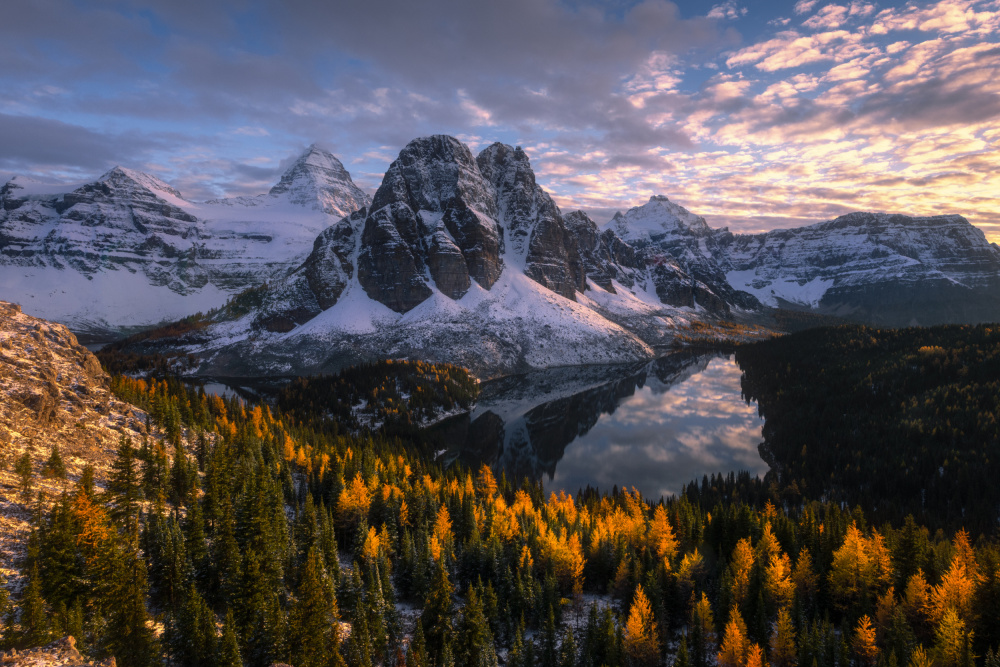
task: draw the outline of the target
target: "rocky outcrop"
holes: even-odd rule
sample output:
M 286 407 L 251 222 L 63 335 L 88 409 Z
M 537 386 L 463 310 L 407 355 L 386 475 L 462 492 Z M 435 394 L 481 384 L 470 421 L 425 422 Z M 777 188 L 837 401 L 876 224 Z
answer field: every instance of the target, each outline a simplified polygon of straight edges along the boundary
M 94 356 L 63 326 L 28 316 L 17 305 L 0 301 L 0 458 L 7 462 L 0 468 L 0 503 L 5 508 L 0 518 L 0 571 L 8 570 L 13 562 L 23 557 L 30 528 L 30 517 L 40 490 L 47 499 L 55 499 L 77 479 L 86 465 L 93 465 L 97 484 L 105 480 L 120 437 L 127 436 L 137 443 L 146 435 L 146 413 L 116 399 L 110 389 L 110 379 Z M 21 495 L 12 462 L 25 453 L 30 455 L 35 473 L 31 500 Z M 40 471 L 56 445 L 69 475 L 67 480 L 43 476 Z
M 502 234 L 496 222 L 497 213 L 492 188 L 483 178 L 469 148 L 452 137 L 437 135 L 415 140 L 406 146 L 389 168 L 374 198 L 363 228 L 358 265 L 358 281 L 370 297 L 397 312 L 407 312 L 430 296 L 432 285 L 453 300 L 465 295 L 472 279 L 485 289 L 491 288 L 502 272 L 501 244 Z
M 574 237 L 569 231 L 558 208 L 547 193 L 537 183 L 528 158 L 520 146 L 515 148 L 501 143 L 494 143 L 479 154 L 477 162 L 483 175 L 495 188 L 498 215 L 510 247 L 506 254 L 507 259 L 522 267 L 526 275 L 545 287 L 569 299 L 575 299 L 576 291 L 584 291 L 586 277 Z

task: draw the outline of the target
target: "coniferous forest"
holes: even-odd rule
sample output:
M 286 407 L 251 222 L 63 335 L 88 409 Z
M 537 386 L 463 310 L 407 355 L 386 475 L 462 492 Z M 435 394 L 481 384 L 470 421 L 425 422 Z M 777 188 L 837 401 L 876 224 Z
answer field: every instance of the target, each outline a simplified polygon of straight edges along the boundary
M 440 406 L 470 400 L 476 388 L 458 368 L 418 368 L 419 380 L 389 364 L 358 369 L 355 388 L 343 376 L 293 384 L 274 407 L 206 394 L 175 379 L 146 380 L 115 376 L 114 393 L 145 410 L 168 435 L 165 441 L 121 439 L 106 490 L 99 490 L 86 472 L 62 498 L 38 498 L 20 600 L 2 600 L 5 647 L 33 646 L 67 633 L 93 658 L 113 655 L 123 667 L 169 664 L 197 667 L 371 665 L 428 667 L 559 666 L 875 667 L 1000 665 L 1000 553 L 994 529 L 971 501 L 939 502 L 988 467 L 992 450 L 972 446 L 989 432 L 991 343 L 1000 337 L 987 327 L 885 333 L 856 327 L 809 332 L 739 350 L 748 394 L 759 398 L 779 473 L 763 480 L 733 473 L 692 482 L 681 496 L 652 503 L 630 490 L 547 496 L 539 484 L 457 466 L 444 469 L 402 437 L 356 428 L 330 402 L 360 405 L 360 400 L 427 393 Z M 930 475 L 923 504 L 873 480 L 909 489 L 930 454 L 947 458 L 946 474 Z M 792 399 L 805 411 L 799 421 L 790 418 Z M 897 437 L 882 452 L 877 452 L 879 437 Z

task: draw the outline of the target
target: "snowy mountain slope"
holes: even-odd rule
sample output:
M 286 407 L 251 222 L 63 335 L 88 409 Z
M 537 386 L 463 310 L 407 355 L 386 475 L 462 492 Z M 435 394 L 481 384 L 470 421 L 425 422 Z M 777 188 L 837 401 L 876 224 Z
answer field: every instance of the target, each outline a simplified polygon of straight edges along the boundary
M 308 252 L 316 235 L 331 223 L 370 201 L 366 194 L 356 188 L 335 157 L 311 146 L 266 196 L 202 203 L 187 202 L 176 189 L 148 174 L 116 166 L 92 183 L 58 187 L 15 176 L 0 189 L 0 290 L 6 298 L 21 302 L 27 312 L 65 323 L 79 333 L 103 339 L 220 306 L 228 296 L 294 268 Z
M 607 290 L 587 280 L 576 235 L 571 230 L 587 225 L 584 219 L 568 226 L 549 196 L 536 185 L 527 157 L 520 150 L 496 143 L 474 158 L 468 148 L 452 137 L 436 136 L 413 140 L 390 167 L 369 208 L 337 222 L 316 239 L 312 253 L 298 269 L 264 287 L 234 299 L 228 308 L 212 315 L 210 326 L 179 340 L 158 340 L 151 347 L 193 352 L 204 361 L 198 372 L 231 375 L 270 375 L 332 371 L 350 363 L 388 356 L 450 361 L 490 376 L 555 366 L 632 362 L 653 356 L 649 343 L 668 342 L 678 326 L 687 323 L 696 310 L 666 305 L 649 293 L 609 281 Z M 600 235 L 591 221 L 591 241 L 600 237 L 603 248 L 586 247 L 596 271 L 625 280 L 641 269 L 617 267 L 608 244 L 623 243 L 612 234 Z M 622 325 L 639 325 L 634 332 Z
M 983 232 L 958 215 L 917 217 L 876 213 L 853 213 L 826 223 L 756 235 L 733 235 L 719 232 L 718 241 L 728 280 L 735 288 L 749 291 L 767 305 L 807 308 L 889 326 L 904 326 L 912 324 L 969 323 L 1000 320 L 1000 248 L 988 242 Z

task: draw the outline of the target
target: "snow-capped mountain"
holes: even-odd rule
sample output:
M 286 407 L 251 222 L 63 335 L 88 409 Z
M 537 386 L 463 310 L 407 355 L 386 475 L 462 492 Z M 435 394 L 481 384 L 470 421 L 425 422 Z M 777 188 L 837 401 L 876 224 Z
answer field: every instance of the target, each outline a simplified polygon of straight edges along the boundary
M 340 162 L 331 154 L 313 145 L 286 171 L 277 185 L 264 195 L 200 203 L 186 201 L 179 191 L 153 176 L 117 166 L 93 182 L 66 186 L 53 186 L 16 176 L 0 188 L 0 290 L 5 298 L 20 302 L 27 312 L 67 324 L 79 333 L 103 338 L 173 320 L 222 305 L 229 296 L 295 268 L 308 253 L 316 236 L 327 226 L 368 203 L 371 198 L 355 186 Z
M 763 317 L 764 305 L 803 308 L 891 323 L 999 320 L 1000 250 L 959 216 L 933 218 L 856 214 L 820 225 L 759 235 L 737 235 L 708 227 L 705 220 L 662 196 L 619 214 L 601 228 L 581 211 L 563 214 L 536 181 L 528 158 L 520 148 L 494 143 L 476 156 L 457 139 L 440 135 L 414 140 L 400 151 L 370 203 L 320 232 L 306 261 L 286 275 L 240 295 L 181 338 L 158 337 L 134 344 L 136 350 L 195 354 L 202 362 L 196 373 L 233 376 L 290 375 L 333 371 L 349 364 L 385 357 L 419 358 L 460 364 L 488 377 L 554 366 L 633 362 L 651 358 L 653 347 L 671 343 L 679 328 L 697 319 L 734 316 Z
M 942 323 L 974 323 L 1000 320 L 1000 247 L 987 241 L 983 232 L 958 215 L 915 217 L 877 213 L 852 213 L 822 224 L 755 235 L 733 235 L 721 230 L 717 235 L 720 263 L 732 287 L 750 292 L 767 305 L 806 308 L 885 326 L 928 325 Z
M 527 158 L 521 149 L 495 143 L 475 158 L 466 145 L 448 136 L 431 136 L 408 143 L 389 168 L 370 205 L 323 231 L 305 263 L 286 277 L 234 299 L 227 308 L 212 315 L 211 324 L 179 341 L 156 339 L 156 347 L 183 345 L 204 360 L 198 372 L 234 375 L 302 374 L 332 370 L 351 363 L 388 356 L 442 360 L 470 367 L 485 375 L 499 375 L 552 366 L 631 362 L 652 357 L 651 343 L 660 342 L 702 311 L 696 306 L 678 307 L 663 303 L 654 292 L 636 284 L 650 284 L 647 271 L 612 232 L 602 232 L 582 214 L 574 214 L 570 224 L 536 181 Z M 615 252 L 636 266 L 618 266 Z M 632 289 L 616 281 L 618 277 L 633 281 Z M 644 326 L 632 330 L 629 322 L 641 320 Z M 588 279 L 592 274 L 608 288 Z

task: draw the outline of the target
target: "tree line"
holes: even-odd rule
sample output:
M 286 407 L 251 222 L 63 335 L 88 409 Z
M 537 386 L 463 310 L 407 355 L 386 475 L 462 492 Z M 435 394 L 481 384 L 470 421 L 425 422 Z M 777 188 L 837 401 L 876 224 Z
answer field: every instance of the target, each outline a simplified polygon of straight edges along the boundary
M 1000 643 L 1000 547 L 984 538 L 973 540 L 966 531 L 932 532 L 911 516 L 898 524 L 871 524 L 870 513 L 835 502 L 789 502 L 778 487 L 745 475 L 714 476 L 690 485 L 680 497 L 652 503 L 633 490 L 547 495 L 531 480 L 512 480 L 489 469 L 442 468 L 403 439 L 316 427 L 277 408 L 209 395 L 175 381 L 114 378 L 115 394 L 149 411 L 169 436 L 163 440 L 121 441 L 105 489 L 99 489 L 88 471 L 60 498 L 36 498 L 23 593 L 15 603 L 2 599 L 5 647 L 25 647 L 68 632 L 91 657 L 115 656 L 123 667 L 170 664 L 198 667 L 368 665 L 468 667 L 483 665 L 613 667 L 630 665 L 817 667 L 998 664 L 994 651 Z M 399 602 L 419 610 L 415 624 L 408 623 Z

